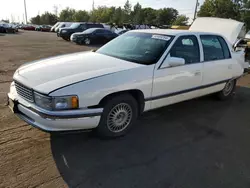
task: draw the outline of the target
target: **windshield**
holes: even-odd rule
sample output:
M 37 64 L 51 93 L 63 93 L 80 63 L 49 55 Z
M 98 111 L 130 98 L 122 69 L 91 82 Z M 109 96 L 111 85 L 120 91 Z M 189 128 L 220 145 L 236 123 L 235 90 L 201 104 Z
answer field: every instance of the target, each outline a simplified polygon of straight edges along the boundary
M 169 45 L 173 38 L 173 36 L 155 34 L 135 32 L 130 32 L 124 34 L 108 43 L 95 52 L 102 54 L 133 62 L 142 64 L 147 65 L 153 64 L 157 62 L 164 52 Z
M 88 34 L 93 32 L 98 29 L 94 28 L 90 28 L 92 29 L 88 29 L 83 32 L 83 34 Z
M 81 24 L 79 23 L 74 23 L 69 27 L 72 28 L 76 28 Z

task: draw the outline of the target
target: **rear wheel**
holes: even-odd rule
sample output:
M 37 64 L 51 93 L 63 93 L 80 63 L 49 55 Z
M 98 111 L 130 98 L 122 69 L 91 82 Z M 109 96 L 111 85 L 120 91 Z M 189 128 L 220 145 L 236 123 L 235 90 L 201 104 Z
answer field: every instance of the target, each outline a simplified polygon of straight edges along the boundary
M 138 106 L 137 102 L 131 95 L 127 94 L 123 94 L 114 97 L 107 100 L 104 106 L 104 110 L 99 124 L 96 130 L 98 134 L 102 137 L 110 137 L 112 138 L 122 136 L 126 134 L 131 128 L 136 120 L 138 115 Z
M 229 80 L 226 84 L 223 90 L 218 93 L 217 94 L 217 95 L 220 100 L 224 100 L 228 99 L 232 97 L 235 91 L 236 85 L 236 80 Z

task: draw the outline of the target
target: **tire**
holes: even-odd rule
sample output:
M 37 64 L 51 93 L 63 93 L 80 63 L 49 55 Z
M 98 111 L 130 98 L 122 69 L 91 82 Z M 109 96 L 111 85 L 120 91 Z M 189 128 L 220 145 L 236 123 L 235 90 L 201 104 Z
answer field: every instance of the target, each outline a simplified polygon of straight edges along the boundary
M 84 41 L 85 46 L 86 45 L 90 45 L 91 44 L 91 40 L 89 38 L 85 38 Z
M 236 80 L 229 80 L 226 84 L 223 90 L 217 93 L 217 98 L 221 100 L 225 100 L 229 99 L 234 95 L 236 86 Z
M 61 37 L 65 40 L 68 41 L 71 40 L 67 37 Z
M 127 94 L 122 94 L 108 99 L 104 104 L 104 110 L 99 124 L 97 128 L 96 129 L 97 134 L 101 137 L 104 138 L 113 138 L 122 136 L 126 134 L 132 127 L 136 120 L 138 116 L 138 104 L 136 100 L 131 95 Z

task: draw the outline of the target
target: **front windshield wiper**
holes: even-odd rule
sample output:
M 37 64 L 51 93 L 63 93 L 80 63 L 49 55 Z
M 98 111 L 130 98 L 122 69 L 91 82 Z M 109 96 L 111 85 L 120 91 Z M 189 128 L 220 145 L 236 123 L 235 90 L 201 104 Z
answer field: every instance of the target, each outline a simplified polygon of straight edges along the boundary
M 128 61 L 139 64 L 146 64 L 142 62 L 137 60 L 138 59 L 123 57 L 124 56 L 119 56 L 111 54 L 104 53 L 102 52 L 98 52 L 98 51 L 96 52 L 102 54 L 113 57 L 127 61 Z
M 145 64 L 143 62 L 136 60 L 138 59 L 124 57 L 116 57 L 127 61 L 128 61 L 140 64 Z

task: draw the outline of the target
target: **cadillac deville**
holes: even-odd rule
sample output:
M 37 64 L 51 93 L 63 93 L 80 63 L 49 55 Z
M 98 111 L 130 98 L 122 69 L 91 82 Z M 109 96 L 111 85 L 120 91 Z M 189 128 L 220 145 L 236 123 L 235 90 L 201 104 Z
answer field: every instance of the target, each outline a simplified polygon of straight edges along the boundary
M 189 31 L 173 30 L 140 30 L 130 31 L 118 37 L 94 52 L 84 52 L 65 55 L 41 60 L 23 65 L 15 72 L 8 96 L 9 105 L 13 112 L 29 124 L 46 131 L 67 131 L 87 129 L 95 129 L 101 136 L 110 137 L 116 137 L 126 134 L 134 124 L 138 116 L 143 112 L 187 100 L 214 93 L 221 99 L 229 99 L 234 92 L 237 80 L 249 65 L 244 62 L 244 51 L 234 51 L 232 47 L 237 37 L 233 36 L 200 31 L 195 31 L 195 27 Z

